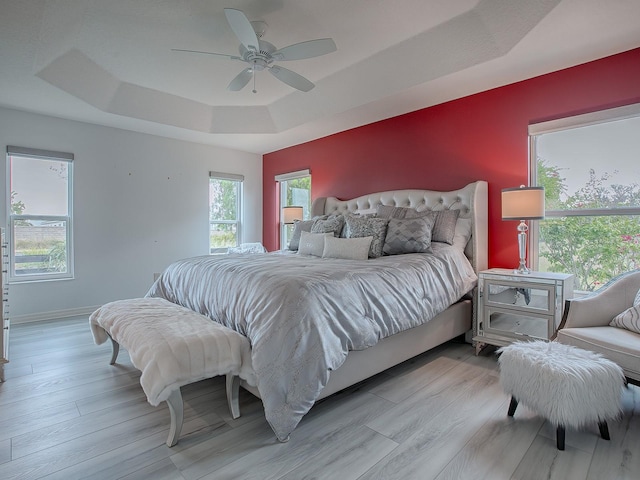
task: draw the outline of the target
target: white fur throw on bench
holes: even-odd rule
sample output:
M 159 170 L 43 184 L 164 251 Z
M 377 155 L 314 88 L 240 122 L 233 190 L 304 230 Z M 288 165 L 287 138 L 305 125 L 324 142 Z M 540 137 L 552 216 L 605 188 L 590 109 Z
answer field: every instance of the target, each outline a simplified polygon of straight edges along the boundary
M 179 387 L 198 381 L 220 375 L 238 376 L 255 386 L 255 378 L 251 364 L 250 344 L 246 337 L 194 311 L 159 298 L 138 298 L 108 303 L 97 310 L 90 316 L 90 325 L 95 343 L 99 345 L 111 338 L 115 344 L 111 363 L 115 363 L 119 343 L 129 352 L 133 365 L 142 372 L 140 382 L 150 404 L 156 406 L 163 401 L 168 401 L 172 416 L 172 430 L 178 431 L 166 442 L 176 444 L 182 422 L 182 401 Z M 179 421 L 175 421 L 174 409 L 180 409 L 177 413 Z

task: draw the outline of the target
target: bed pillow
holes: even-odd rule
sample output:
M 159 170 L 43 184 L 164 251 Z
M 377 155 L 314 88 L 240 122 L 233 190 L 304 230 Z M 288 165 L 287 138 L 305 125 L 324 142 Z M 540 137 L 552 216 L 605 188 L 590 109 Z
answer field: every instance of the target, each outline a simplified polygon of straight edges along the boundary
M 627 329 L 628 330 L 636 333 L 640 333 L 640 289 L 634 298 L 633 306 L 627 309 L 618 315 L 610 322 L 610 326 Z
M 458 248 L 463 251 L 465 250 L 468 243 L 472 235 L 472 220 L 469 218 L 458 218 L 455 229 L 455 233 L 453 242 L 453 246 Z
M 372 237 L 368 256 L 372 258 L 376 258 L 383 255 L 383 250 L 387 229 L 388 219 L 366 216 L 345 215 L 345 225 L 344 229 L 346 238 L 353 238 Z
M 298 250 L 302 231 L 311 232 L 311 228 L 315 220 L 310 220 L 304 221 L 298 220 L 294 220 L 294 230 L 289 245 L 289 250 Z
M 333 236 L 333 233 L 311 233 L 302 231 L 299 246 L 298 253 L 305 255 L 322 256 L 324 248 L 325 239 Z
M 315 220 L 313 224 L 311 229 L 311 233 L 325 233 L 332 232 L 335 237 L 340 237 L 344 224 L 344 216 L 341 214 L 335 215 L 331 215 L 325 219 L 320 218 Z
M 373 237 L 373 236 L 353 238 L 337 238 L 329 235 L 325 239 L 322 257 L 327 258 L 331 258 L 357 260 L 367 260 L 369 256 L 369 252 Z
M 407 218 L 413 218 L 425 216 L 432 216 L 434 219 L 434 224 L 431 241 L 436 242 L 446 243 L 450 245 L 454 243 L 455 232 L 457 220 L 460 212 L 459 210 L 444 210 L 436 211 L 428 210 L 420 212 L 413 208 L 387 206 L 381 205 L 377 207 L 378 217 L 385 218 L 396 218 L 400 219 Z
M 404 218 L 413 218 L 423 216 L 434 216 L 434 224 L 431 241 L 445 243 L 452 245 L 454 240 L 456 224 L 460 211 L 458 210 L 448 210 L 419 212 L 414 209 L 408 209 Z
M 385 255 L 391 255 L 411 253 L 431 253 L 431 236 L 434 220 L 432 216 L 424 216 L 407 219 L 390 218 L 388 226 L 383 251 Z

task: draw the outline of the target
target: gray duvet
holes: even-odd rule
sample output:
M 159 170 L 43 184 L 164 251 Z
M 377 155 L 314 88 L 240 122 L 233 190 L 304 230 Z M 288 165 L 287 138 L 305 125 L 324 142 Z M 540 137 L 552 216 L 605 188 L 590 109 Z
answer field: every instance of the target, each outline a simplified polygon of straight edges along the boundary
M 350 350 L 364 349 L 377 343 L 380 339 L 426 322 L 458 300 L 475 286 L 477 278 L 468 260 L 459 249 L 434 242 L 432 254 L 412 254 L 388 256 L 362 261 L 342 260 L 291 254 L 265 254 L 204 256 L 179 261 L 169 266 L 146 295 L 163 298 L 201 313 L 247 336 L 252 346 L 252 362 L 258 381 L 257 386 L 263 401 L 266 418 L 279 440 L 285 441 L 301 419 L 312 406 L 329 379 L 330 372 L 341 366 Z

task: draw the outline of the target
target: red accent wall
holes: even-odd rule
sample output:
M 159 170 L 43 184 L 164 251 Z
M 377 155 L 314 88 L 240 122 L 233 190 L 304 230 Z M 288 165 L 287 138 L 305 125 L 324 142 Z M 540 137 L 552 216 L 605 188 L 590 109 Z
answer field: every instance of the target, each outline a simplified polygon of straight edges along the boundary
M 640 102 L 640 48 L 623 53 L 459 99 L 346 131 L 268 154 L 263 157 L 263 176 L 264 213 L 263 242 L 268 251 L 279 248 L 278 229 L 276 175 L 310 167 L 312 176 L 312 196 L 334 196 L 345 199 L 377 191 L 410 188 L 441 190 L 457 189 L 477 179 L 488 180 L 489 187 L 489 267 L 509 267 L 517 264 L 516 223 L 501 221 L 500 189 L 528 183 L 528 124 Z

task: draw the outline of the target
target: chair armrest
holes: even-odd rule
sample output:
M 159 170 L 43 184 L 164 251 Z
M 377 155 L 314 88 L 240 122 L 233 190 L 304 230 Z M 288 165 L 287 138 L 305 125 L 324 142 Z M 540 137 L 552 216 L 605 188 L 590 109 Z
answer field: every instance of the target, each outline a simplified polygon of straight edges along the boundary
M 618 276 L 592 294 L 584 297 L 566 300 L 564 317 L 560 328 L 607 326 L 614 317 L 633 305 L 633 300 L 640 287 L 640 269 Z

